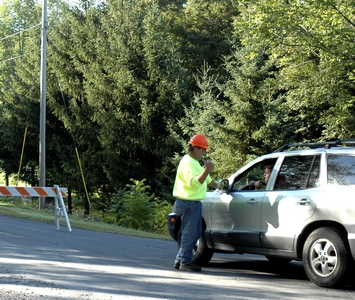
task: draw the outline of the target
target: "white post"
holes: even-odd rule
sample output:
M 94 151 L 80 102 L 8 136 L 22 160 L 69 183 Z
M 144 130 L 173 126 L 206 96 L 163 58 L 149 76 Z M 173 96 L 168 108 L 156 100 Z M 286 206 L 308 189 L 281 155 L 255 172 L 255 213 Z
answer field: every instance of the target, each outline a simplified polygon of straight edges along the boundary
M 47 0 L 43 0 L 42 7 L 42 26 L 41 49 L 41 70 L 40 93 L 41 98 L 40 101 L 40 131 L 39 154 L 39 174 L 40 172 L 39 185 L 41 187 L 46 187 L 46 163 L 45 159 L 46 153 L 45 145 L 46 143 L 45 139 L 46 109 L 46 43 L 47 35 L 46 31 L 47 23 Z M 45 197 L 39 197 L 39 209 L 43 209 L 45 205 Z
M 58 204 L 58 197 L 56 197 L 54 198 L 55 206 L 55 211 L 56 223 L 56 227 L 58 231 L 60 228 L 60 224 L 61 210 Z M 58 191 L 57 192 L 58 194 Z

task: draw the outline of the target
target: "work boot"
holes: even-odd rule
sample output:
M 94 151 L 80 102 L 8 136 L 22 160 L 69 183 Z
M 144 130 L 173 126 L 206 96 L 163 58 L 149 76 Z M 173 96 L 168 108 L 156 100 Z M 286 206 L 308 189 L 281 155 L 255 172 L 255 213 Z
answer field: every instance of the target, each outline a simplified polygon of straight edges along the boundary
M 180 262 L 176 262 L 175 260 L 174 267 L 175 269 L 179 269 L 180 267 Z
M 189 264 L 180 264 L 180 265 L 179 269 L 182 270 L 188 271 L 201 272 L 201 267 L 195 265 L 191 263 Z

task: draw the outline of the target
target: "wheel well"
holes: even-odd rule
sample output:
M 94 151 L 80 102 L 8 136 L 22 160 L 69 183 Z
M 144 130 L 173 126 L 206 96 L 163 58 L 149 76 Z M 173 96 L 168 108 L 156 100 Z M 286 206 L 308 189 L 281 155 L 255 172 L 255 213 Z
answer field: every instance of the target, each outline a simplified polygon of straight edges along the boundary
M 176 224 L 174 230 L 175 240 L 179 239 L 178 238 L 179 231 L 181 226 L 181 220 L 179 217 L 176 222 Z M 205 221 L 203 217 L 202 220 L 202 229 L 204 232 L 207 226 Z
M 202 227 L 203 231 L 206 230 L 207 226 L 205 221 L 203 217 L 202 220 Z
M 336 222 L 330 221 L 318 221 L 308 225 L 307 227 L 303 229 L 302 233 L 299 236 L 297 240 L 297 255 L 298 259 L 302 260 L 302 254 L 303 246 L 310 233 L 319 228 L 326 227 L 338 228 L 343 235 L 345 241 L 346 240 L 348 245 L 347 236 L 347 232 L 345 228 L 342 224 Z

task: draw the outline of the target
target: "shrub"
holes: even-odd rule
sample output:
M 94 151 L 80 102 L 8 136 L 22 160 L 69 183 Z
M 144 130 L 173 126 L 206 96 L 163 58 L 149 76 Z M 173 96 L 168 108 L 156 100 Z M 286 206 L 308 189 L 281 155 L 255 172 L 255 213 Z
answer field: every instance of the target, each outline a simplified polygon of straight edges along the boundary
M 167 234 L 167 215 L 171 210 L 171 205 L 166 200 L 162 200 L 149 193 L 150 186 L 145 184 L 146 179 L 140 180 L 142 181 L 131 179 L 133 184 L 127 184 L 125 189 L 119 190 L 113 197 L 111 202 L 110 213 L 114 213 L 116 216 L 116 221 L 118 225 L 130 228 L 165 234 Z

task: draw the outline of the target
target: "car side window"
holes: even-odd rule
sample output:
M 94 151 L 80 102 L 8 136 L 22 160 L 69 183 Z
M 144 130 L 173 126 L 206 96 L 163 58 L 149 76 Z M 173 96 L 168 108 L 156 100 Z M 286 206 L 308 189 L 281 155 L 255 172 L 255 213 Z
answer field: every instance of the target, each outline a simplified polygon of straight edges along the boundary
M 259 190 L 265 190 L 266 183 L 264 179 L 265 167 L 268 166 L 273 166 L 276 162 L 277 158 L 273 159 L 268 159 L 264 161 L 258 163 L 252 166 L 242 173 L 240 174 L 234 179 L 232 187 L 232 191 L 237 191 L 242 190 L 246 191 L 251 190 L 255 190 L 255 186 L 253 183 L 260 180 L 261 181 L 263 186 L 264 187 Z
M 320 155 L 307 155 L 305 156 L 287 156 L 284 160 L 279 173 L 278 178 L 275 184 L 274 190 L 287 189 L 300 189 L 313 188 L 319 185 L 320 157 Z M 280 178 L 284 179 L 281 182 Z
M 328 184 L 335 185 L 355 185 L 355 156 L 345 155 L 329 155 L 327 159 L 328 176 L 327 180 Z

